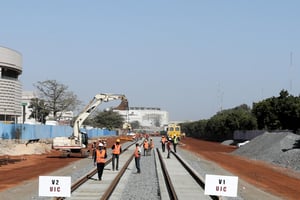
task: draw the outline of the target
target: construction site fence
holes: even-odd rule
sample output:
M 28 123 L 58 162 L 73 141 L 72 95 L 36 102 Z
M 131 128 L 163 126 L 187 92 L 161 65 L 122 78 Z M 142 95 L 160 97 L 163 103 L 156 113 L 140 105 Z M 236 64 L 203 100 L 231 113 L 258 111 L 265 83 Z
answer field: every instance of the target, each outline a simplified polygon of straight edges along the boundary
M 22 140 L 45 139 L 51 139 L 55 137 L 68 137 L 72 135 L 73 133 L 73 129 L 71 126 L 61 125 L 48 125 L 38 124 L 34 125 L 28 124 L 8 124 L 0 123 L 0 140 L 3 139 L 18 139 Z M 94 128 L 90 129 L 82 129 L 80 130 L 87 133 L 89 138 L 95 138 L 105 136 L 113 136 L 117 134 L 117 132 L 113 130 Z

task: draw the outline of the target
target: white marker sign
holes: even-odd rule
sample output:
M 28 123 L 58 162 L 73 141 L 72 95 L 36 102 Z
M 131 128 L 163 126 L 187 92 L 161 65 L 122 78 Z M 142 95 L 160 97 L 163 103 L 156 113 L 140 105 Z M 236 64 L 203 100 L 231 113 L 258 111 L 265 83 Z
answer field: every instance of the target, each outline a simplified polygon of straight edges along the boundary
M 59 176 L 39 176 L 39 196 L 54 197 L 70 197 L 71 195 L 71 177 Z
M 236 197 L 237 195 L 238 181 L 238 177 L 234 176 L 228 176 L 210 175 L 206 175 L 205 178 L 205 195 L 212 195 L 221 196 Z

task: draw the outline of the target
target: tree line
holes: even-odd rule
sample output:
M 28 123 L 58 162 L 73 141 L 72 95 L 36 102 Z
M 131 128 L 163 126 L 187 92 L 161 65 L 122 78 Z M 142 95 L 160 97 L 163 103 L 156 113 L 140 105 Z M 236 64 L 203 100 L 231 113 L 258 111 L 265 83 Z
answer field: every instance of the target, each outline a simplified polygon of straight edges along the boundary
M 281 90 L 278 97 L 271 97 L 258 102 L 253 103 L 252 109 L 245 104 L 235 107 L 231 109 L 223 110 L 217 113 L 209 119 L 202 120 L 191 122 L 181 123 L 182 130 L 188 136 L 215 141 L 222 141 L 233 138 L 233 134 L 235 130 L 264 130 L 268 131 L 281 130 L 287 130 L 299 134 L 300 126 L 300 96 L 294 96 L 289 94 L 287 90 Z

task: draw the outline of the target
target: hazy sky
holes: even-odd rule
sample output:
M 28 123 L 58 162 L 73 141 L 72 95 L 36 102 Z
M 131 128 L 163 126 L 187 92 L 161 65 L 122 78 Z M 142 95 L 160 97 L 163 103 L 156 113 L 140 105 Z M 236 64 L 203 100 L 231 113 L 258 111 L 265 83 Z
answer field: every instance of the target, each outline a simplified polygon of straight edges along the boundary
M 87 1 L 79 0 L 25 0 L 9 0 L 1 2 L 0 22 L 0 46 L 8 47 L 20 52 L 23 57 L 23 71 L 21 78 L 24 90 L 34 90 L 33 84 L 38 81 L 55 80 L 68 86 L 78 97 L 82 101 L 86 103 L 97 93 L 115 93 L 124 94 L 128 97 L 130 106 L 158 107 L 169 112 L 169 120 L 191 120 L 208 119 L 222 109 L 228 109 L 243 104 L 251 106 L 254 102 L 277 95 L 284 88 L 297 97 L 300 93 L 300 1 L 296 0 L 152 0 L 127 0 L 111 1 L 91 0 Z

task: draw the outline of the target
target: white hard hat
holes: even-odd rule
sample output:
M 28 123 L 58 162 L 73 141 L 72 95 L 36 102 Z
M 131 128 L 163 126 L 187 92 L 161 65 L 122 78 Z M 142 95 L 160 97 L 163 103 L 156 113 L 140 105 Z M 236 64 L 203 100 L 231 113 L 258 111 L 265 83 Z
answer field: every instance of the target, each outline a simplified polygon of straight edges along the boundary
M 97 146 L 102 147 L 104 146 L 103 143 L 98 143 L 100 144 Z

